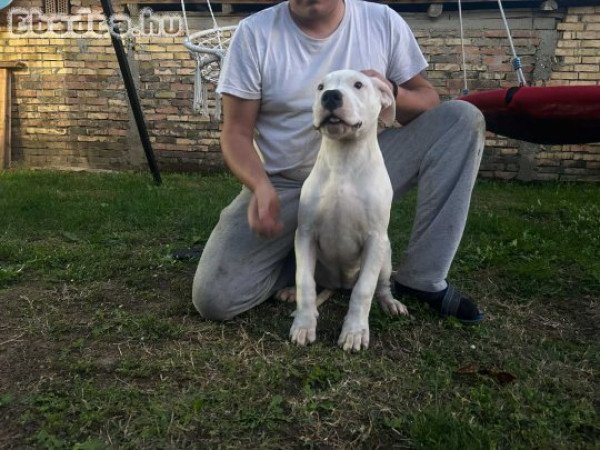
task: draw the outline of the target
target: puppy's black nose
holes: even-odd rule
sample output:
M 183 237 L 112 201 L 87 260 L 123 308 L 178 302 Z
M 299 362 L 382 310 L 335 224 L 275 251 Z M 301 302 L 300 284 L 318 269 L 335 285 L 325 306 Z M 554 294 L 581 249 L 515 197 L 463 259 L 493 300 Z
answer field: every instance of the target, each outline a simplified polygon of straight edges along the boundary
M 324 108 L 330 111 L 333 111 L 341 106 L 343 101 L 342 98 L 342 93 L 338 90 L 327 90 L 322 94 L 321 103 Z

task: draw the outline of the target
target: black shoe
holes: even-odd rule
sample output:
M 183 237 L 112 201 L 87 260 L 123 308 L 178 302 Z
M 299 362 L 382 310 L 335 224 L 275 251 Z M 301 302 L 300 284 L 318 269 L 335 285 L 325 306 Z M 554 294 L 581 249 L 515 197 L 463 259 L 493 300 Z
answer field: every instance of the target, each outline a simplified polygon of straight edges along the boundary
M 171 257 L 176 260 L 181 261 L 190 261 L 199 260 L 203 250 L 204 246 L 198 246 L 187 249 L 180 250 L 176 250 L 171 253 Z
M 461 322 L 465 324 L 476 324 L 481 322 L 485 317 L 483 312 L 479 310 L 474 301 L 469 297 L 462 294 L 449 283 L 446 289 L 436 292 L 421 291 L 405 286 L 393 279 L 393 284 L 395 292 L 399 295 L 405 295 L 413 297 L 425 302 L 434 310 L 443 317 L 453 316 Z

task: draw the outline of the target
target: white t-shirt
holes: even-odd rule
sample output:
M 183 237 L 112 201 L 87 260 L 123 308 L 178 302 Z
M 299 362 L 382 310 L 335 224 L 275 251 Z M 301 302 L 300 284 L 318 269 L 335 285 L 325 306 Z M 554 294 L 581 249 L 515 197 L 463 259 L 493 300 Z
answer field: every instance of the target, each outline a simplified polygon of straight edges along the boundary
M 300 30 L 291 17 L 287 1 L 257 13 L 241 21 L 233 37 L 221 70 L 217 91 L 245 99 L 261 99 L 261 104 L 256 126 L 258 133 L 256 141 L 262 155 L 266 172 L 271 175 L 288 170 L 311 168 L 315 162 L 320 143 L 320 135 L 312 127 L 312 106 L 318 83 L 329 72 L 342 69 L 366 70 L 373 69 L 400 84 L 414 77 L 428 66 L 408 25 L 398 14 L 387 6 L 358 0 L 345 0 L 346 7 L 343 19 L 334 33 L 325 39 L 312 38 Z

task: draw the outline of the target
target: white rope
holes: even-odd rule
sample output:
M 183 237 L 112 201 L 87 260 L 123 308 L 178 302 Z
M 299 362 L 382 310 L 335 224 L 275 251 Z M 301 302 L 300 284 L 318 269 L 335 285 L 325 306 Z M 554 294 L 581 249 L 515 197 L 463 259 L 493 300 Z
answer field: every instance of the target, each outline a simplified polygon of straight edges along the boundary
M 508 23 L 503 8 L 501 0 L 498 0 L 498 3 L 501 14 L 507 34 L 513 57 L 512 61 L 513 67 L 517 74 L 518 81 L 521 86 L 526 85 L 526 81 L 522 70 L 520 58 L 518 57 L 515 49 L 513 43 Z
M 183 13 L 185 29 L 186 36 L 189 38 L 189 29 L 188 20 L 186 12 L 186 8 L 185 5 L 184 0 L 181 0 L 182 13 Z
M 203 97 L 202 87 L 201 68 L 202 66 L 200 56 L 190 51 L 190 53 L 195 60 L 196 64 L 194 75 L 194 87 L 193 96 L 192 109 L 197 112 L 201 111 L 204 104 Z M 190 37 L 188 20 L 184 0 L 181 0 L 181 6 L 184 19 L 185 32 L 188 39 Z
M 218 25 L 210 0 L 206 0 L 214 28 L 206 32 L 213 32 L 217 40 L 218 48 L 200 48 L 192 42 L 199 33 L 190 34 L 188 17 L 184 0 L 181 0 L 181 5 L 184 21 L 186 38 L 184 44 L 195 61 L 194 81 L 193 100 L 192 107 L 195 112 L 201 112 L 204 116 L 209 116 L 209 105 L 208 86 L 203 81 L 203 69 L 220 60 L 224 57 L 223 43 L 221 38 L 223 30 Z M 216 118 L 221 116 L 221 106 L 218 96 L 215 101 L 214 113 Z
M 206 0 L 209 11 L 213 22 L 213 26 L 214 28 L 217 32 L 217 37 L 219 48 L 222 49 L 221 36 L 220 28 L 217 22 L 214 14 L 212 8 L 212 4 L 211 6 L 210 0 Z
M 207 96 L 204 96 L 204 87 L 202 82 L 201 69 L 202 68 L 200 58 L 196 56 L 195 60 L 196 62 L 196 66 L 194 74 L 194 85 L 193 98 L 192 109 L 196 112 L 202 111 L 205 104 L 208 101 Z
M 466 61 L 465 49 L 464 44 L 464 31 L 463 24 L 462 11 L 461 0 L 458 0 L 458 6 L 460 29 L 461 50 L 462 56 L 463 80 L 463 89 L 462 94 L 466 96 L 469 92 L 467 80 Z

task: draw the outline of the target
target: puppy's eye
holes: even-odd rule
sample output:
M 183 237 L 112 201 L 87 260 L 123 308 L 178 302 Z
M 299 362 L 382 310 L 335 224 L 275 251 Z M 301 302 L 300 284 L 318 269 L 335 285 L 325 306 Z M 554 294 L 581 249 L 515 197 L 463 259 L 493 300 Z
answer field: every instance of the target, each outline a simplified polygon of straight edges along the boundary
M 322 83 L 317 86 L 317 90 L 322 91 L 324 87 Z
M 355 88 L 357 89 L 361 89 L 363 85 L 360 81 L 357 81 L 354 85 Z

